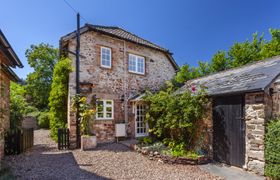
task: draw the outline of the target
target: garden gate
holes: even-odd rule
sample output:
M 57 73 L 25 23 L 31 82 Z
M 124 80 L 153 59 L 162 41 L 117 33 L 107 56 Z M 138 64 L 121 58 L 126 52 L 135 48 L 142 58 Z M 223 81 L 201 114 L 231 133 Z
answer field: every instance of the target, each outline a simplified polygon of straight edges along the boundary
M 5 144 L 4 149 L 5 155 L 14 155 L 19 154 L 25 151 L 33 146 L 34 142 L 34 130 L 32 129 L 11 129 L 5 133 L 5 138 L 4 136 Z
M 58 131 L 58 149 L 61 150 L 65 149 L 69 149 L 70 145 L 69 140 L 69 129 L 67 128 L 59 128 Z

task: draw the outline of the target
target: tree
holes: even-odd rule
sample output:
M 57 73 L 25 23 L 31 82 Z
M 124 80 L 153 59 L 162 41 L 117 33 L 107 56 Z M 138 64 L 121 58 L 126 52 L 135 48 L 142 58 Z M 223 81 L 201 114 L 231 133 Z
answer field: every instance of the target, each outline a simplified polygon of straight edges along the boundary
M 263 58 L 267 58 L 272 57 L 278 55 L 280 55 L 280 30 L 275 29 L 271 29 L 269 30 L 272 36 L 272 40 L 269 42 L 265 43 L 260 53 L 261 57 Z
M 26 113 L 25 110 L 28 105 L 27 104 L 25 98 L 26 91 L 25 91 L 24 87 L 16 83 L 12 82 L 11 81 L 10 88 L 10 122 L 11 128 L 15 128 L 20 125 L 21 122 L 25 113 Z
M 194 78 L 199 77 L 199 72 L 198 68 L 192 67 L 191 67 L 187 64 L 183 66 L 182 66 L 180 71 L 177 74 L 175 78 L 176 81 L 180 83 L 182 83 L 189 80 Z
M 222 71 L 228 69 L 230 67 L 230 63 L 228 57 L 227 59 L 226 52 L 224 51 L 218 51 L 213 57 L 211 61 L 211 71 L 214 72 Z
M 40 110 L 47 109 L 48 107 L 48 101 L 49 95 L 51 88 L 52 78 L 54 67 L 57 62 L 59 58 L 58 51 L 58 49 L 48 44 L 40 43 L 42 44 L 36 45 L 31 45 L 30 49 L 27 49 L 25 53 L 29 64 L 34 70 L 35 71 L 29 74 L 28 75 L 26 81 L 26 93 L 30 96 L 31 100 L 31 104 L 33 105 Z
M 278 55 L 280 55 L 280 30 L 276 29 L 270 29 L 270 33 L 272 37 L 271 41 L 265 41 L 262 35 L 258 37 L 258 33 L 254 33 L 252 41 L 247 40 L 243 42 L 235 43 L 229 48 L 229 51 L 219 51 L 213 55 L 210 64 L 199 61 L 199 67 L 191 67 L 187 65 L 182 66 L 181 69 L 174 78 L 177 83 L 181 84 L 188 80 L 198 77 L 204 76 L 213 73 L 221 71 L 235 67 L 239 67 L 249 63 L 261 60 Z
M 239 43 L 235 43 L 230 49 L 228 53 L 228 55 L 230 59 L 232 64 L 230 65 L 233 67 L 238 67 L 249 63 L 261 59 L 261 57 L 260 53 L 264 44 L 263 36 L 262 35 L 259 39 L 257 33 L 254 33 L 253 36 L 253 41 L 251 42 L 247 40 L 245 42 Z
M 210 67 L 208 62 L 205 62 L 199 61 L 199 66 L 198 69 L 200 78 L 202 76 L 203 76 L 207 75 L 211 73 L 211 67 Z
M 56 141 L 57 139 L 57 129 L 65 127 L 65 126 L 67 122 L 67 108 L 68 88 L 68 84 L 69 74 L 72 70 L 71 63 L 70 59 L 66 58 L 63 58 L 55 65 L 53 75 L 53 79 L 51 87 L 50 95 L 49 99 L 50 115 L 50 121 L 51 135 Z

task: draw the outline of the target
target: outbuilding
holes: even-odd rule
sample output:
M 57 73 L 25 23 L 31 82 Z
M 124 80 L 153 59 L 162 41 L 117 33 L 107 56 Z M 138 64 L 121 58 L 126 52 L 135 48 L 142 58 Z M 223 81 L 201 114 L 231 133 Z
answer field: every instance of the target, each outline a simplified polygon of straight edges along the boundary
M 280 55 L 272 58 L 263 60 L 237 68 L 232 69 L 213 74 L 200 78 L 188 81 L 179 91 L 183 92 L 187 90 L 193 90 L 203 86 L 205 87 L 210 99 L 211 104 L 208 109 L 208 116 L 206 117 L 209 148 L 209 155 L 213 160 L 237 167 L 243 168 L 256 173 L 263 175 L 265 163 L 264 152 L 264 148 L 265 128 L 268 121 L 276 117 L 279 117 L 280 111 Z

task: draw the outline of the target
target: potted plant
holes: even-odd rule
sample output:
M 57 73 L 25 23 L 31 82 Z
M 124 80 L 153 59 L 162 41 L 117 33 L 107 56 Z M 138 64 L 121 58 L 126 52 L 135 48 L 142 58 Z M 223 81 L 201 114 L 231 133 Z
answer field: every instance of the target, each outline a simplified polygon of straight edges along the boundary
M 73 101 L 72 107 L 77 113 L 77 108 L 78 106 L 79 113 L 79 117 L 81 132 L 81 150 L 89 150 L 94 149 L 97 145 L 97 138 L 95 134 L 94 134 L 92 130 L 92 126 L 94 122 L 96 110 L 96 106 L 95 103 L 96 101 L 94 96 L 93 96 L 90 104 L 87 103 L 87 101 L 86 97 L 79 95 L 75 95 Z

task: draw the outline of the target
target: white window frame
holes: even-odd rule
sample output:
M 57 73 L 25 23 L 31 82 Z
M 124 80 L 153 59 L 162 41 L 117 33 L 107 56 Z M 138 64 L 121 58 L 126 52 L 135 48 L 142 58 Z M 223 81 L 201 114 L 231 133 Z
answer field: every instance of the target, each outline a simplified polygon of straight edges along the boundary
M 145 57 L 136 55 L 134 54 L 129 54 L 128 61 L 128 71 L 134 73 L 138 74 L 145 75 Z M 135 57 L 136 61 L 135 67 L 136 71 L 131 70 L 129 69 L 129 65 L 130 57 Z M 143 59 L 143 72 L 139 72 L 138 69 L 138 62 L 139 58 Z
M 102 67 L 107 68 L 111 68 L 112 66 L 112 55 L 111 48 L 106 47 L 102 46 L 101 45 L 100 59 L 101 68 Z M 109 50 L 110 54 L 109 53 L 110 57 L 110 66 L 104 65 L 102 64 L 103 60 L 102 58 L 103 48 L 105 50 Z M 106 60 L 107 62 L 107 59 Z
M 144 104 L 140 102 L 141 103 L 135 103 L 134 106 L 133 111 L 134 109 L 135 118 L 134 116 L 135 120 L 135 137 L 145 137 L 149 135 L 149 128 L 148 123 L 145 123 L 145 126 L 144 124 L 146 131 L 147 132 L 137 133 L 137 129 L 140 128 L 145 128 L 143 127 L 138 127 L 138 126 L 137 122 L 138 124 L 137 118 L 141 118 L 138 116 L 141 116 L 144 120 L 143 122 L 145 122 L 145 115 L 146 110 L 147 106 Z M 144 114 L 137 114 L 137 109 L 139 105 L 140 108 L 140 105 L 142 109 L 141 109 L 143 113 L 144 110 Z
M 103 103 L 103 116 L 102 118 L 98 117 L 98 108 L 97 110 L 98 103 L 96 107 L 96 120 L 113 120 L 114 118 L 114 101 L 112 100 L 104 99 L 101 99 L 97 100 L 97 103 L 99 102 L 102 101 Z M 112 117 L 110 118 L 106 117 L 106 112 L 107 114 L 106 107 L 111 107 L 112 111 L 111 114 L 112 112 Z M 106 104 L 106 101 L 110 101 L 111 103 L 111 105 L 110 106 Z

